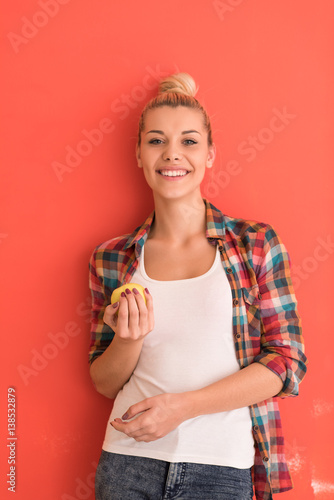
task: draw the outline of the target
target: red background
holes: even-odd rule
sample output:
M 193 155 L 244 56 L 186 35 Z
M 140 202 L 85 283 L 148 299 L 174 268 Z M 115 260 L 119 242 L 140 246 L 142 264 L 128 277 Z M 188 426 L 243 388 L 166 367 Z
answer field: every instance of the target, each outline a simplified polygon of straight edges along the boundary
M 309 369 L 298 398 L 281 401 L 281 406 L 289 461 L 296 489 L 279 497 L 288 500 L 333 499 L 333 341 L 331 317 L 334 238 L 332 202 L 333 162 L 333 1 L 246 0 L 145 2 L 132 1 L 23 0 L 3 4 L 1 56 L 5 71 L 2 80 L 1 166 L 2 170 L 0 243 L 2 292 L 1 305 L 2 358 L 1 363 L 1 444 L 0 448 L 1 498 L 11 498 L 6 486 L 7 462 L 7 387 L 16 388 L 16 498 L 25 500 L 54 499 L 94 499 L 93 479 L 112 402 L 95 393 L 88 372 L 89 317 L 88 260 L 96 244 L 135 228 L 153 208 L 152 198 L 134 158 L 138 116 L 145 102 L 155 94 L 158 78 L 178 70 L 190 73 L 200 86 L 198 97 L 211 115 L 218 157 L 203 185 L 203 195 L 226 214 L 268 222 L 279 232 L 290 254 L 299 308 L 303 321 Z M 286 113 L 281 121 L 273 116 Z M 89 133 L 101 126 L 102 132 Z

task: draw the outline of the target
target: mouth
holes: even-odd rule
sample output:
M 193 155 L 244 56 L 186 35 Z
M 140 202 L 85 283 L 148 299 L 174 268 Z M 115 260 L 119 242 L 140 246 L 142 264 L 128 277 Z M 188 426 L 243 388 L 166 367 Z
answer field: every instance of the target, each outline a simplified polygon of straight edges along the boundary
M 158 170 L 157 173 L 164 177 L 171 178 L 177 178 L 184 177 L 191 172 L 184 169 L 160 169 L 162 170 Z

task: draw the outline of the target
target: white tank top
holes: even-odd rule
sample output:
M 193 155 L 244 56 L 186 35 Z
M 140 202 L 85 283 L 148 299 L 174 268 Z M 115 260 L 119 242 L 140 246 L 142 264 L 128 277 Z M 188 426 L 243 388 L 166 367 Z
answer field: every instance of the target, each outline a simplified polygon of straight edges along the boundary
M 220 259 L 220 254 L 217 248 L 215 260 L 209 271 L 197 278 L 169 281 L 160 281 L 152 279 L 147 275 L 144 266 L 144 244 L 137 269 L 131 280 L 148 288 L 153 298 L 155 325 L 154 330 L 146 336 L 137 365 L 130 379 L 117 395 L 107 428 L 103 449 L 110 452 L 146 457 L 172 462 L 188 462 L 227 466 L 239 468 L 250 468 L 254 462 L 254 446 L 250 413 L 248 407 L 225 412 L 203 415 L 183 422 L 179 427 L 162 438 L 148 443 L 138 442 L 113 428 L 109 422 L 125 413 L 129 406 L 146 398 L 163 393 L 177 393 L 199 389 L 238 371 L 239 367 L 235 351 L 232 328 L 232 298 L 231 289 Z

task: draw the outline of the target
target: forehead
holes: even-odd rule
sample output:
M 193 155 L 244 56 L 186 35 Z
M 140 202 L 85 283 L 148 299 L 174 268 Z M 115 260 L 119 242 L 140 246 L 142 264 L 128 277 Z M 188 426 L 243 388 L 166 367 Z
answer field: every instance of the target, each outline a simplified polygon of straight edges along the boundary
M 173 130 L 184 130 L 196 128 L 198 130 L 204 130 L 204 127 L 202 113 L 198 110 L 182 106 L 173 107 L 167 106 L 161 106 L 163 107 L 148 110 L 145 119 L 145 129 L 143 130 L 157 129 L 167 132 Z

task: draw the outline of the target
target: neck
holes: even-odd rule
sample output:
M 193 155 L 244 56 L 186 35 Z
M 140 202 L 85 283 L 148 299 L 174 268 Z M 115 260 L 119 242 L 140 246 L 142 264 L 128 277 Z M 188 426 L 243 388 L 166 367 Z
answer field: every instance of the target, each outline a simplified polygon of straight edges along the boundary
M 206 208 L 200 193 L 194 197 L 194 194 L 188 197 L 183 197 L 182 199 L 168 200 L 159 198 L 154 195 L 155 209 L 155 220 L 149 237 L 176 244 L 183 244 L 190 240 L 191 238 L 200 234 L 205 235 L 206 227 Z

